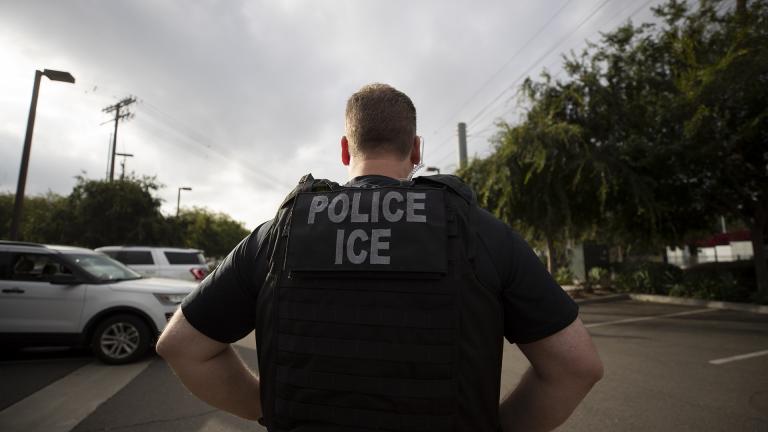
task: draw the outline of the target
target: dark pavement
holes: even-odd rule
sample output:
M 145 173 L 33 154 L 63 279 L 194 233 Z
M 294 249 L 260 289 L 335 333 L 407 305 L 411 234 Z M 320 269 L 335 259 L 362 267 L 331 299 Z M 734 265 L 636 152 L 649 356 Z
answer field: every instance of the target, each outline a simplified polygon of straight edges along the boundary
M 581 318 L 590 329 L 605 364 L 605 376 L 565 425 L 558 430 L 567 431 L 768 431 L 768 356 L 759 353 L 768 349 L 768 315 L 622 301 L 582 305 Z M 242 420 L 213 409 L 195 399 L 184 389 L 161 359 L 154 357 L 148 367 L 76 425 L 73 431 L 254 431 L 265 430 L 255 423 Z M 5 388 L 0 399 L 4 407 L 68 373 L 93 358 L 81 355 L 0 359 L 0 376 Z M 510 391 L 528 363 L 515 346 L 506 345 L 501 391 Z M 240 345 L 238 349 L 250 365 L 256 366 L 255 350 Z M 757 352 L 754 357 L 714 364 L 709 361 Z
M 134 431 L 138 432 L 161 431 L 253 431 L 267 430 L 257 424 L 216 410 L 195 398 L 185 389 L 162 359 L 157 358 L 143 373 L 102 405 L 90 416 L 81 422 L 73 431 L 78 432 L 111 431 Z M 256 350 L 238 347 L 239 352 L 249 365 L 256 365 Z
M 7 351 L 0 352 L 0 383 L 2 383 L 2 390 L 0 394 L 0 411 L 43 388 L 49 384 L 67 375 L 88 363 L 93 361 L 93 357 L 87 351 L 80 349 L 69 349 L 56 348 L 52 349 L 34 349 Z

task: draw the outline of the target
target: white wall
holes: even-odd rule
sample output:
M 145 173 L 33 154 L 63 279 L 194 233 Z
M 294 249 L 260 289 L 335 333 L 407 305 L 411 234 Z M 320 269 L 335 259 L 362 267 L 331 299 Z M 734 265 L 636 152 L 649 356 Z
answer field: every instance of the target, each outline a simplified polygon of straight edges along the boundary
M 750 241 L 740 241 L 736 242 L 731 242 L 731 252 L 735 260 L 744 259 L 751 259 L 753 256 L 753 250 L 752 245 Z

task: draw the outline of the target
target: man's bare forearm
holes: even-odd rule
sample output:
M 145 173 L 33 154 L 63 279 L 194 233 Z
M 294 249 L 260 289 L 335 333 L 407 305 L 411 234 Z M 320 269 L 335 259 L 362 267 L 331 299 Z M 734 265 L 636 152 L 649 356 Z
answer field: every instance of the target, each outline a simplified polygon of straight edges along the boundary
M 533 368 L 529 368 L 516 388 L 505 398 L 500 407 L 500 421 L 504 432 L 523 431 L 536 432 L 553 430 L 564 422 L 584 398 L 597 380 L 586 377 L 582 378 L 571 377 L 563 380 L 546 380 L 539 376 Z
M 212 406 L 250 420 L 258 420 L 262 415 L 258 377 L 253 374 L 243 362 L 231 346 L 210 359 L 202 361 L 194 361 L 181 357 L 176 358 L 169 356 L 166 360 L 185 386 L 196 396 Z

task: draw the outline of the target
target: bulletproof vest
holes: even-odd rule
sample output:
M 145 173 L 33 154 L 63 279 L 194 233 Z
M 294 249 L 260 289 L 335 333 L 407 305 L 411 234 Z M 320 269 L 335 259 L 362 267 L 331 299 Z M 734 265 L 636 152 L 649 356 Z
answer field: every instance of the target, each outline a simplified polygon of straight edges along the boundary
M 475 246 L 469 219 L 475 198 L 471 190 L 453 176 L 432 176 L 397 185 L 368 188 L 344 187 L 326 180 L 315 180 L 309 174 L 283 202 L 269 234 L 269 272 L 257 303 L 257 337 L 264 423 L 270 431 L 498 431 L 498 406 L 502 327 L 497 299 L 477 282 L 470 263 Z M 479 326 L 466 325 L 468 320 L 478 320 Z

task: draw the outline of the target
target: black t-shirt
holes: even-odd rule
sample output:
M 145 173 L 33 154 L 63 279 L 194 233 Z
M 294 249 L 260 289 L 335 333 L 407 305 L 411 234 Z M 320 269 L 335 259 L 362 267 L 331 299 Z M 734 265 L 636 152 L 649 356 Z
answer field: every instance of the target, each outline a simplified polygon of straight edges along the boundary
M 572 323 L 578 315 L 578 307 L 554 280 L 526 242 L 507 225 L 480 208 L 476 208 L 472 220 L 481 247 L 474 262 L 476 276 L 481 283 L 495 292 L 499 292 L 504 314 L 504 336 L 511 343 L 530 343 L 554 334 Z M 182 310 L 189 323 L 206 336 L 223 343 L 235 342 L 254 330 L 257 297 L 268 272 L 267 234 L 273 222 L 269 221 L 262 224 L 240 243 L 226 258 L 182 303 Z M 400 181 L 387 177 L 370 175 L 355 178 L 346 185 L 353 187 L 370 187 L 396 185 Z

